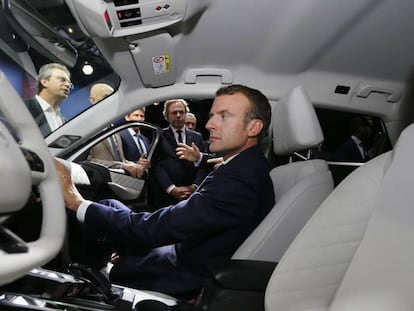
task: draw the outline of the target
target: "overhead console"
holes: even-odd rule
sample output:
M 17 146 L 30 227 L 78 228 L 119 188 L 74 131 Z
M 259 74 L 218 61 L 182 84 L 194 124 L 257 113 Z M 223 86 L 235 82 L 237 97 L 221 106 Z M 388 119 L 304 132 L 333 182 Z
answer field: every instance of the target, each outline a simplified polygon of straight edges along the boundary
M 104 0 L 65 0 L 78 22 L 84 27 L 83 31 L 91 36 L 106 37 L 117 37 L 126 36 L 143 33 L 164 28 L 183 21 L 193 16 L 202 10 L 206 5 L 207 1 L 203 0 Z

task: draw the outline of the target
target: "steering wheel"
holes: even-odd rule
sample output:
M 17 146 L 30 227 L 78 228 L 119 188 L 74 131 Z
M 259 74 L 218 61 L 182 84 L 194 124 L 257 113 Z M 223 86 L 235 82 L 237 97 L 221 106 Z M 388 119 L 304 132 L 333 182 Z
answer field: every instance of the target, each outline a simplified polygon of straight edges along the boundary
M 61 249 L 65 235 L 66 217 L 63 197 L 53 160 L 37 125 L 21 99 L 7 79 L 4 73 L 0 71 L 0 165 L 1 169 L 0 194 L 0 285 L 6 284 L 19 278 L 35 267 L 41 266 L 51 260 Z M 32 187 L 37 187 L 42 204 L 42 216 L 41 233 L 37 240 L 26 243 L 12 232 L 2 226 L 3 222 L 11 215 L 24 207 L 32 191 Z

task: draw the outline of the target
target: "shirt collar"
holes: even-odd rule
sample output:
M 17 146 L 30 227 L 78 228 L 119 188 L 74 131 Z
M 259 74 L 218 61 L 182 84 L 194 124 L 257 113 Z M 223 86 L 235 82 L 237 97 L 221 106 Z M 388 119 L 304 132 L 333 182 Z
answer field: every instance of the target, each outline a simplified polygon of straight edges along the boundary
M 181 132 L 184 133 L 185 131 L 185 127 L 184 127 L 180 129 L 175 128 L 171 126 L 170 125 L 171 130 L 175 133 L 179 130 L 183 131 Z
M 38 95 L 35 95 L 36 100 L 37 100 L 41 107 L 44 113 L 45 112 L 52 112 L 54 111 L 52 107 L 48 102 Z M 60 113 L 60 108 L 59 105 L 56 109 L 56 112 Z
M 135 131 L 135 130 L 130 127 L 131 128 L 127 128 L 128 132 L 133 136 L 141 134 L 140 133 L 140 131 L 136 132 Z
M 359 138 L 353 135 L 351 137 L 355 143 L 359 146 L 362 142 Z
M 224 161 L 223 161 L 222 165 L 224 165 L 228 163 L 234 158 L 238 155 L 240 154 L 238 153 L 230 157 Z

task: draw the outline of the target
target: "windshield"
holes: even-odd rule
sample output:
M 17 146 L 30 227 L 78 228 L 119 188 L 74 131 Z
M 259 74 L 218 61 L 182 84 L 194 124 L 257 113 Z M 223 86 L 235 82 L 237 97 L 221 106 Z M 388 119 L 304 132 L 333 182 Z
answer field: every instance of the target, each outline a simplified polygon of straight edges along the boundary
M 97 83 L 105 83 L 117 90 L 120 80 L 98 49 L 91 38 L 84 35 L 78 27 L 68 9 L 63 7 L 65 18 L 56 19 L 53 13 L 54 7 L 43 7 L 35 8 L 28 5 L 24 2 L 11 1 L 10 10 L 3 9 L 0 16 L 7 21 L 0 31 L 0 69 L 6 76 L 25 102 L 45 137 L 62 125 L 81 113 L 91 106 L 90 97 L 91 86 Z M 48 67 L 51 63 L 65 66 L 61 68 Z M 62 5 L 58 8 L 62 11 Z M 23 20 L 28 22 L 22 24 Z

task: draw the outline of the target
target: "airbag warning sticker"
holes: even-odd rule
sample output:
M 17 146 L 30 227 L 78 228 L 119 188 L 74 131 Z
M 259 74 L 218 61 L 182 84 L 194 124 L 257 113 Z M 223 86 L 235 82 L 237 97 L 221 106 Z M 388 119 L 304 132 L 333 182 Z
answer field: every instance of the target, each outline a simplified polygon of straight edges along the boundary
M 154 74 L 159 75 L 157 74 L 162 74 L 170 72 L 170 58 L 169 54 L 164 54 L 166 55 L 163 55 L 152 57 L 152 62 L 154 73 Z

